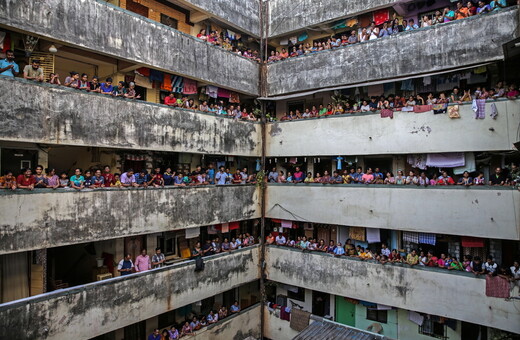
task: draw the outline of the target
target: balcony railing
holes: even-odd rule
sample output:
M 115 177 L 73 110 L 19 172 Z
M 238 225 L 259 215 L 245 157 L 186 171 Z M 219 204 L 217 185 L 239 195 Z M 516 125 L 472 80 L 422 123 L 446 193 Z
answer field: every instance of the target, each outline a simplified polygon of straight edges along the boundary
M 401 33 L 387 37 L 363 42 L 342 48 L 320 52 L 268 65 L 268 95 L 272 96 L 322 88 L 355 84 L 370 81 L 417 75 L 474 65 L 503 59 L 502 45 L 517 37 L 518 33 L 512 28 L 518 25 L 518 5 L 481 16 L 477 16 Z M 471 39 L 459 32 L 481 32 L 486 31 L 486 39 L 480 39 L 476 36 Z
M 266 199 L 266 217 L 280 219 L 319 223 L 377 228 L 418 232 L 481 237 L 486 238 L 520 240 L 520 212 L 517 208 L 520 204 L 520 191 L 510 187 L 490 187 L 432 186 L 426 188 L 413 186 L 346 184 L 269 184 Z
M 48 339 L 92 338 L 218 294 L 228 290 L 259 279 L 258 258 L 258 245 L 229 253 L 205 257 L 205 269 L 201 272 L 194 272 L 194 260 L 141 273 L 119 277 L 71 288 L 56 291 L 0 305 L 0 335 L 5 336 L 16 334 L 23 328 L 23 338 Z
M 44 37 L 54 42 L 60 42 L 84 49 L 176 74 L 252 95 L 259 94 L 259 67 L 257 63 L 201 41 L 192 36 L 103 1 L 89 0 L 78 1 L 60 0 L 48 0 L 37 2 L 21 0 L 23 1 L 0 1 L 0 21 L 3 26 L 29 34 Z
M 191 110 L 170 107 L 163 105 L 112 97 L 49 84 L 37 84 L 31 81 L 0 76 L 0 100 L 4 103 L 1 113 L 5 123 L 0 125 L 0 140 L 9 141 L 132 149 L 219 154 L 228 154 L 257 157 L 261 154 L 260 137 L 260 125 L 249 122 L 243 122 Z M 27 98 L 38 98 L 28 102 Z
M 47 248 L 79 243 L 90 242 L 142 234 L 154 233 L 251 219 L 260 217 L 259 190 L 253 185 L 235 185 L 217 186 L 210 185 L 195 187 L 178 187 L 127 189 L 90 189 L 77 192 L 73 189 L 37 189 L 33 191 L 21 190 L 14 191 L 0 190 L 0 254 Z
M 339 258 L 315 252 L 311 253 L 288 248 L 269 246 L 266 253 L 269 280 L 332 294 L 445 317 L 483 325 L 520 334 L 520 324 L 510 321 L 520 319 L 520 312 L 515 301 L 486 296 L 486 280 L 472 276 L 412 268 L 405 265 L 385 265 L 343 257 Z
M 266 152 L 268 157 L 320 156 L 355 155 L 370 155 L 416 153 L 471 152 L 511 150 L 513 143 L 518 141 L 517 130 L 520 120 L 520 100 L 501 99 L 486 102 L 486 119 L 475 119 L 471 104 L 459 105 L 461 119 L 449 119 L 446 114 L 435 115 L 432 111 L 422 113 L 406 112 L 394 112 L 394 119 L 381 118 L 379 113 L 361 113 L 337 115 L 324 117 L 272 123 L 267 125 L 267 147 Z M 497 107 L 498 116 L 494 120 L 490 116 L 492 104 Z M 326 130 L 327 137 L 323 138 Z

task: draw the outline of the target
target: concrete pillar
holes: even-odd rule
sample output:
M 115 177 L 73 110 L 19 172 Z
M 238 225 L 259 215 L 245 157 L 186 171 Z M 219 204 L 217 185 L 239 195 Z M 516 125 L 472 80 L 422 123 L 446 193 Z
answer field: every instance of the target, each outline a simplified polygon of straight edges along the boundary
M 114 275 L 115 277 L 120 276 L 120 274 L 117 270 L 117 264 L 123 259 L 124 255 L 124 238 L 119 238 L 115 240 L 115 255 L 114 260 L 116 263 L 116 267 Z
M 46 148 L 45 150 L 39 149 L 38 152 L 38 165 L 42 165 L 45 170 L 48 166 L 48 152 Z

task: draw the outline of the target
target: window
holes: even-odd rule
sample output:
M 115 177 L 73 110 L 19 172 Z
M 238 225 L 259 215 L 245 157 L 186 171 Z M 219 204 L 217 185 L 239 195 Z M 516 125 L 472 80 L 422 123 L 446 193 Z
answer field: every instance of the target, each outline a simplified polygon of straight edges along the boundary
M 366 319 L 369 320 L 375 321 L 381 323 L 387 323 L 387 319 L 388 317 L 387 312 L 389 311 L 385 310 L 367 309 L 367 314 Z
M 179 28 L 178 27 L 178 20 L 175 19 L 164 14 L 161 14 L 160 22 L 165 25 L 175 29 Z
M 287 297 L 290 299 L 292 299 L 305 302 L 305 289 L 303 288 L 297 287 L 297 292 L 295 292 L 288 290 L 287 293 Z
M 160 247 L 162 251 L 166 256 L 173 255 L 177 255 L 177 242 L 176 233 L 174 232 L 166 232 L 161 236 L 159 236 L 157 240 L 158 242 L 158 247 Z
M 435 322 L 433 319 L 429 318 L 425 318 L 423 323 L 419 328 L 419 334 L 422 334 L 441 339 L 445 340 L 448 339 L 447 334 L 447 326 L 438 322 Z

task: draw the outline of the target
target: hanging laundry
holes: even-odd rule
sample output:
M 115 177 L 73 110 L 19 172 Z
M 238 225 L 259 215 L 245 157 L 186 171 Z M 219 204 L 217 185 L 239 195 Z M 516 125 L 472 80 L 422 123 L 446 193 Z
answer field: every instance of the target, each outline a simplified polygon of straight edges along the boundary
M 358 25 L 358 21 L 357 17 L 352 18 L 346 19 L 345 26 L 348 27 L 353 27 L 357 25 Z
M 382 109 L 380 112 L 380 114 L 381 118 L 390 117 L 392 120 L 393 118 L 393 110 L 389 109 Z
M 380 233 L 380 229 L 378 228 L 366 228 L 366 237 L 367 241 L 369 244 L 373 243 L 377 243 L 381 242 Z
M 150 81 L 154 82 L 155 81 L 161 83 L 163 82 L 164 75 L 163 72 L 151 69 L 150 70 L 149 77 Z
M 229 231 L 229 223 L 222 223 L 221 228 L 221 232 L 224 233 L 228 233 Z
M 401 82 L 401 90 L 406 91 L 414 91 L 414 88 L 413 79 L 406 79 Z
M 491 109 L 490 117 L 493 119 L 496 119 L 498 114 L 498 111 L 495 103 L 491 103 L 490 109 Z
M 192 94 L 196 94 L 197 92 L 197 81 L 185 78 L 184 81 L 183 95 L 184 94 L 188 95 Z
M 425 76 L 427 77 L 423 77 L 423 84 L 424 86 L 428 86 L 432 83 L 432 79 L 431 76 Z
M 485 106 L 486 100 L 484 99 L 475 99 L 474 101 L 473 99 L 472 109 L 474 110 L 475 114 L 475 119 L 484 119 L 485 117 Z M 475 109 L 475 105 L 476 107 L 476 112 Z
M 142 75 L 146 77 L 149 77 L 150 75 L 150 69 L 145 67 L 142 67 L 138 69 L 135 71 Z
M 237 221 L 233 222 L 230 222 L 229 225 L 229 230 L 235 230 L 240 228 L 240 223 Z
M 466 165 L 465 164 L 465 156 L 463 152 L 456 152 L 454 153 L 443 153 L 427 154 L 426 165 L 430 167 L 447 168 L 452 168 Z
M 448 114 L 449 118 L 454 119 L 460 118 L 459 109 L 459 105 L 453 105 L 448 107 Z
M 170 92 L 172 91 L 172 87 L 171 76 L 170 74 L 164 74 L 164 78 L 162 83 L 161 86 L 161 90 L 167 91 Z
M 373 22 L 374 21 L 376 26 L 382 25 L 384 22 L 389 21 L 390 16 L 389 15 L 389 9 L 383 9 L 375 11 L 374 12 L 373 14 L 374 18 Z
M 134 81 L 137 87 L 138 86 L 146 88 L 151 89 L 153 88 L 153 87 L 152 83 L 149 78 L 137 73 L 135 73 Z
M 210 85 L 208 85 L 206 91 L 209 97 L 212 98 L 217 98 L 218 91 L 218 87 Z
M 508 280 L 498 276 L 485 275 L 486 277 L 486 296 L 492 297 L 503 298 L 510 298 L 510 284 Z
M 217 96 L 223 98 L 230 98 L 230 91 L 226 89 L 222 88 L 219 87 L 217 92 Z
M 184 78 L 180 76 L 173 76 L 171 79 L 171 84 L 172 92 L 177 93 L 182 93 L 184 88 Z
M 419 243 L 419 237 L 417 232 L 409 232 L 403 231 L 402 233 L 402 237 L 403 241 L 414 243 Z
M 434 114 L 443 114 L 447 112 L 447 110 L 448 104 L 434 104 L 432 108 Z
M 298 42 L 300 42 L 305 41 L 308 37 L 308 36 L 307 32 L 306 32 L 302 33 L 302 34 L 298 36 Z
M 487 72 L 487 67 L 485 66 L 482 66 L 475 68 L 473 71 L 474 74 L 481 74 Z
M 286 220 L 282 220 L 281 223 L 281 228 L 286 228 L 291 229 L 292 227 L 292 223 L 293 225 L 292 221 Z
M 185 229 L 185 238 L 188 239 L 198 237 L 200 234 L 200 228 L 198 227 L 194 228 L 189 228 Z
M 217 229 L 215 225 L 211 225 L 207 227 L 207 233 L 211 235 L 217 234 Z
M 433 245 L 437 244 L 436 243 L 436 234 L 424 233 L 419 233 L 419 243 Z
M 424 321 L 424 316 L 418 313 L 413 311 L 409 311 L 409 317 L 408 317 L 410 321 L 418 325 L 418 326 L 422 326 L 422 325 Z
M 469 173 L 476 171 L 476 165 L 475 156 L 473 152 L 469 152 L 465 153 L 465 165 L 460 167 L 457 167 L 453 168 L 453 173 L 456 175 L 461 175 L 466 171 L 471 172 Z
M 416 105 L 414 106 L 413 107 L 413 112 L 417 113 L 421 113 L 425 112 L 432 111 L 433 107 L 432 105 Z
M 476 237 L 463 236 L 462 235 L 461 240 L 462 247 L 475 248 L 484 248 L 485 246 L 485 244 L 484 239 Z
M 426 162 L 426 155 L 422 154 L 412 154 L 407 156 L 407 163 L 411 165 L 412 167 L 417 168 L 422 170 L 426 170 L 427 169 Z
M 355 240 L 363 242 L 367 241 L 366 240 L 365 232 L 365 228 L 363 227 L 349 227 L 349 238 Z
M 229 102 L 232 103 L 240 103 L 240 98 L 238 93 L 236 92 L 231 91 L 230 93 L 230 97 Z

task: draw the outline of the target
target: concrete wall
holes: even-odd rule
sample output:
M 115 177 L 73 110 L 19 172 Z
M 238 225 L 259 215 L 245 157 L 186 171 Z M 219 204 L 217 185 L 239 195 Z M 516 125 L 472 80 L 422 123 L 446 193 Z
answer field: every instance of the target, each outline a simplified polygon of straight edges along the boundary
M 304 253 L 296 250 L 270 246 L 266 253 L 268 279 L 310 289 L 353 298 L 460 320 L 514 332 L 520 334 L 520 325 L 517 321 L 520 317 L 520 312 L 514 300 L 506 301 L 502 299 L 485 296 L 485 280 L 468 275 L 461 275 L 409 268 L 400 266 L 386 266 L 376 263 L 334 257 L 316 253 Z
M 267 307 L 263 307 L 265 308 L 264 319 L 264 326 L 263 330 L 264 332 L 264 336 L 270 339 L 283 340 L 291 340 L 299 334 L 300 332 L 290 328 L 290 322 L 285 320 L 280 319 L 279 316 L 275 316 L 274 311 L 269 311 Z M 311 318 L 310 323 L 314 322 Z
M 516 240 L 520 240 L 520 212 L 517 208 L 520 204 L 520 192 L 507 187 L 501 188 L 430 187 L 426 188 L 403 186 L 367 185 L 279 184 L 270 184 L 267 189 L 266 208 L 266 217 L 320 223 L 379 228 L 454 235 Z
M 321 24 L 329 24 L 342 18 L 357 15 L 391 5 L 397 1 L 394 0 L 377 0 L 368 2 L 361 0 L 351 0 L 347 1 L 341 0 L 320 0 L 316 1 L 310 0 L 300 0 L 296 2 L 289 0 L 275 0 L 269 2 L 269 23 L 270 27 L 269 36 L 274 37 L 305 29 L 306 27 Z
M 251 219 L 260 217 L 259 190 L 253 185 L 241 186 L 214 186 L 179 188 L 167 187 L 163 189 L 120 189 L 75 191 L 71 189 L 57 189 L 55 193 L 50 189 L 37 189 L 33 192 L 19 190 L 14 193 L 4 191 L 0 193 L 0 254 L 53 247 L 69 244 L 88 242 L 134 235 L 160 232 L 221 223 Z
M 270 96 L 327 87 L 352 84 L 374 80 L 398 77 L 442 70 L 469 65 L 503 59 L 502 45 L 516 37 L 517 33 L 514 28 L 518 25 L 518 8 L 514 6 L 498 12 L 425 28 L 365 42 L 334 50 L 329 50 L 268 65 L 267 85 Z M 487 31 L 486 39 L 469 39 L 464 35 L 460 35 L 462 31 L 469 32 Z
M 201 41 L 191 36 L 102 1 L 90 0 L 47 0 L 35 2 L 30 0 L 6 0 L 0 2 L 0 21 L 3 26 L 41 36 L 55 42 L 60 42 L 129 61 L 142 64 L 165 71 L 196 79 L 251 95 L 258 95 L 259 67 L 257 63 Z
M 216 324 L 206 327 L 199 331 L 196 331 L 194 336 L 190 337 L 190 339 L 197 340 L 220 339 L 242 340 L 252 336 L 255 339 L 259 339 L 261 331 L 261 304 L 257 304 L 255 305 L 243 310 L 239 313 L 233 315 Z
M 411 153 L 473 152 L 511 150 L 514 142 L 518 141 L 517 130 L 520 120 L 520 100 L 501 100 L 495 102 L 499 114 L 495 121 L 489 118 L 491 103 L 486 103 L 486 119 L 476 120 L 470 104 L 460 106 L 461 119 L 451 119 L 445 114 L 434 115 L 432 111 L 418 114 L 411 112 L 395 112 L 393 121 L 387 118 L 382 119 L 379 114 L 342 115 L 316 119 L 271 123 L 267 125 L 267 145 L 266 152 L 268 157 L 360 155 L 404 154 Z
M 215 17 L 229 25 L 236 28 L 241 32 L 245 32 L 256 37 L 260 37 L 260 17 L 259 12 L 260 0 L 214 0 L 210 1 L 204 0 L 180 0 L 179 2 Z
M 153 270 L 148 272 L 110 279 L 78 287 L 58 291 L 0 305 L 0 337 L 11 337 L 23 330 L 23 339 L 84 339 L 86 335 L 90 338 L 115 330 L 218 294 L 252 281 L 259 279 L 258 258 L 258 246 L 226 254 L 206 258 L 204 272 L 194 273 L 194 261 Z
M 247 122 L 240 122 L 196 111 L 170 108 L 164 105 L 122 99 L 45 84 L 37 84 L 19 79 L 0 77 L 0 112 L 5 122 L 0 127 L 0 140 L 56 144 L 149 150 L 249 156 L 257 157 L 261 156 L 261 125 Z M 37 98 L 37 100 L 27 100 L 27 98 Z

